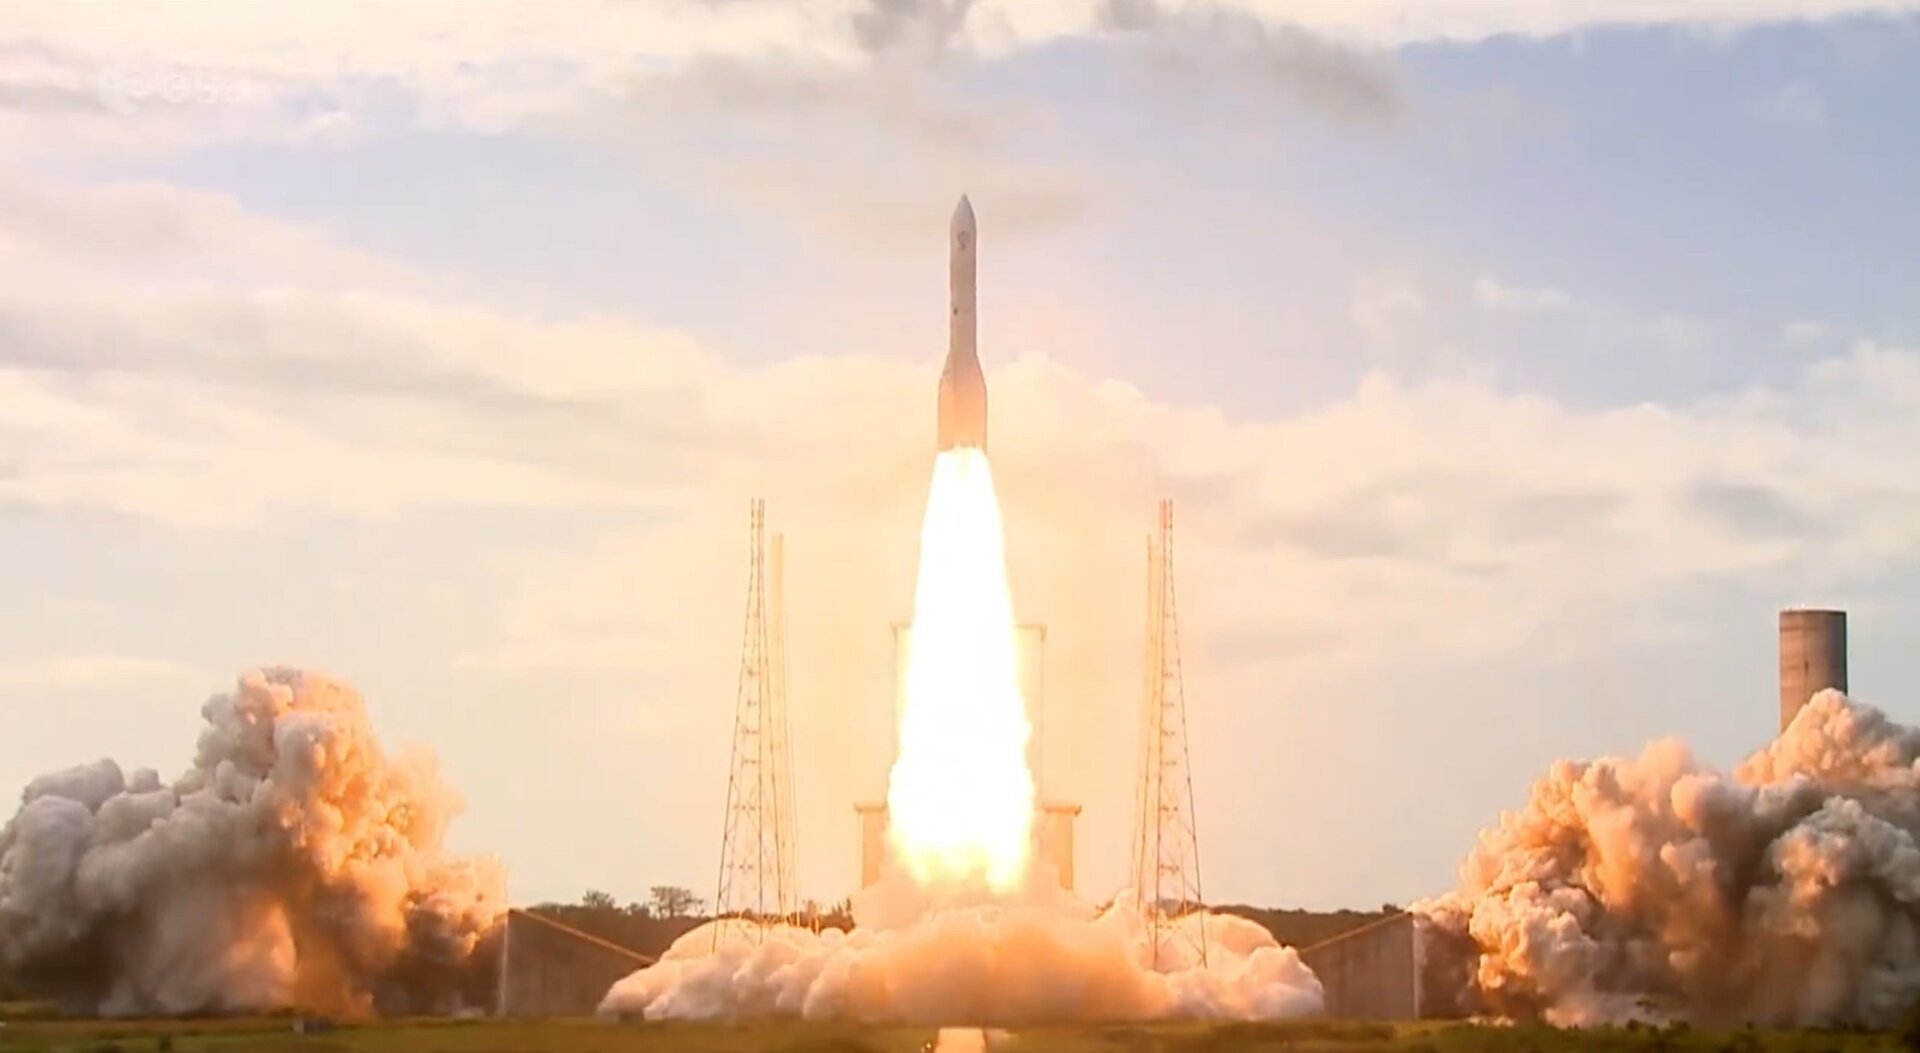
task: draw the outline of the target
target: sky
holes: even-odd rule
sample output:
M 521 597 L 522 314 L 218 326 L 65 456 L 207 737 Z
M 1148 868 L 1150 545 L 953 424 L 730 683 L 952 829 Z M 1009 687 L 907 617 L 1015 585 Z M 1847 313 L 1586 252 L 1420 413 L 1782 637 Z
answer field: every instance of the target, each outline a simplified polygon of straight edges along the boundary
M 360 689 L 389 748 L 427 747 L 466 801 L 453 846 L 500 856 L 521 903 L 680 884 L 711 898 L 717 872 L 754 497 L 784 538 L 802 892 L 836 901 L 858 880 L 856 802 L 883 794 L 893 685 L 891 624 L 909 616 L 945 329 L 947 218 L 963 192 L 979 216 L 981 346 L 1015 607 L 1044 625 L 1045 794 L 1080 803 L 1079 887 L 1103 898 L 1126 872 L 1144 623 L 1143 537 L 1169 497 L 1204 896 L 1214 902 L 1362 909 L 1442 892 L 1478 836 L 1559 758 L 1621 753 L 1675 735 L 1716 766 L 1739 760 L 1775 730 L 1777 610 L 1807 604 L 1848 609 L 1853 694 L 1906 722 L 1920 720 L 1920 473 L 1920 197 L 1920 12 L 1892 0 L 895 0 L 285 4 L 8 3 L 0 25 L 0 789 L 100 756 L 176 773 L 192 758 L 201 702 L 261 664 L 319 668 Z

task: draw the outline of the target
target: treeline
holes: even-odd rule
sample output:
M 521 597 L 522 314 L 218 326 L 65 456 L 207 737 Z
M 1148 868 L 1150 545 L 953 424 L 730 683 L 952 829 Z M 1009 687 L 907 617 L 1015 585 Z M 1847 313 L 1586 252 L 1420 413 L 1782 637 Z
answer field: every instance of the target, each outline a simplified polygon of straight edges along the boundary
M 710 919 L 704 901 L 685 888 L 674 886 L 654 886 L 647 902 L 620 904 L 610 894 L 589 890 L 578 903 L 542 903 L 526 909 L 534 913 L 649 957 L 658 957 L 680 936 Z M 852 928 L 851 902 L 843 900 L 833 905 L 807 901 L 787 921 L 801 926 L 848 929 Z
M 1266 928 L 1283 944 L 1297 948 L 1306 948 L 1364 926 L 1403 913 L 1402 908 L 1392 904 L 1384 904 L 1375 911 L 1342 910 L 1325 912 L 1260 908 L 1247 905 L 1236 904 L 1210 907 L 1217 913 L 1238 915 L 1254 921 Z
M 618 904 L 612 896 L 597 891 L 587 893 L 578 904 L 544 903 L 528 909 L 535 913 L 649 957 L 657 957 L 685 932 L 708 920 L 704 901 L 681 887 L 659 886 L 652 889 L 647 903 Z M 1275 910 L 1235 904 L 1210 908 L 1218 912 L 1242 916 L 1265 926 L 1281 943 L 1301 949 L 1401 912 L 1389 903 L 1374 911 L 1335 911 Z M 809 901 L 788 921 L 809 927 L 851 929 L 852 923 L 850 903 L 844 900 L 837 904 L 825 905 Z

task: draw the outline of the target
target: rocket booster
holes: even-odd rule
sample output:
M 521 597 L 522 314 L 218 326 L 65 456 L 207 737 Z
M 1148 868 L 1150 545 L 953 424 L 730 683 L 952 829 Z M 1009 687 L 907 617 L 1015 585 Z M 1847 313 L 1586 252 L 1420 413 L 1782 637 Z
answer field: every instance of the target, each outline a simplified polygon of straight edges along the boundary
M 950 343 L 938 387 L 937 451 L 968 447 L 986 450 L 987 399 L 984 378 L 977 355 L 976 277 L 977 231 L 971 204 L 963 194 L 954 213 L 949 233 L 950 297 Z

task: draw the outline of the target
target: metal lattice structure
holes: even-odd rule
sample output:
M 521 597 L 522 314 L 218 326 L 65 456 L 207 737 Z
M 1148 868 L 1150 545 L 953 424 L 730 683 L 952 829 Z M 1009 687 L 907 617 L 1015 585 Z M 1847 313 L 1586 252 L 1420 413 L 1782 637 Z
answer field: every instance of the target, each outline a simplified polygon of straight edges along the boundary
M 1157 532 L 1148 538 L 1147 606 L 1139 778 L 1132 887 L 1151 946 L 1152 968 L 1176 968 L 1187 962 L 1206 963 L 1208 949 L 1201 919 L 1181 920 L 1203 908 L 1173 570 L 1172 501 L 1159 502 Z
M 791 919 L 795 912 L 793 798 L 790 773 L 792 769 L 786 713 L 785 660 L 779 537 L 774 541 L 774 603 L 769 610 L 763 500 L 755 499 L 751 506 L 751 550 L 742 656 L 737 695 L 718 887 L 715 899 L 714 948 L 736 932 L 759 943 L 768 925 Z

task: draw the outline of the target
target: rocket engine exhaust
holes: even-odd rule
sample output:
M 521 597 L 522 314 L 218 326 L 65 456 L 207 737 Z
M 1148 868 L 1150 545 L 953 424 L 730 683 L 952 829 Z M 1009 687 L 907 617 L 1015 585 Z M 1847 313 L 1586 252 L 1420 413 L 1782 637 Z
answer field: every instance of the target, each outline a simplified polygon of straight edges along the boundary
M 977 267 L 977 227 L 969 199 L 962 195 L 950 223 L 949 248 L 950 282 L 950 343 L 938 387 L 937 428 L 937 451 L 968 447 L 986 450 L 987 401 L 986 388 L 977 353 L 976 279 Z

